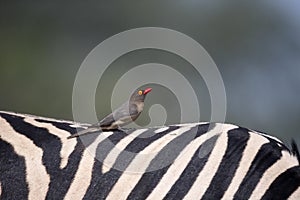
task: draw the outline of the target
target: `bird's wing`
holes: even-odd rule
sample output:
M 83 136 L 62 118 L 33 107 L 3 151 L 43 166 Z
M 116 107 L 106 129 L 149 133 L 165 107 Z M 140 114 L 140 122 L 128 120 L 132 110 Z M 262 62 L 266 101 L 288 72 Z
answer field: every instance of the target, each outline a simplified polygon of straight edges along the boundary
M 102 126 L 110 126 L 112 122 L 114 122 L 115 121 L 113 113 L 110 114 L 101 120 L 101 121 L 96 124 L 96 126 L 99 126 L 97 127 Z
M 134 116 L 138 114 L 137 107 L 135 104 L 129 104 L 129 102 L 126 102 L 117 109 L 115 111 L 104 118 L 96 125 L 99 126 L 110 126 L 112 122 L 132 116 Z

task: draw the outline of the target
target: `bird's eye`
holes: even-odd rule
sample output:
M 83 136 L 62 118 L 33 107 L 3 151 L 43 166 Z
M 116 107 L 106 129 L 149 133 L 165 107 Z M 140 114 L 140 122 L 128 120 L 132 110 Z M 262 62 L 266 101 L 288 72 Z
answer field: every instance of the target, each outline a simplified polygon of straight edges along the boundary
M 140 90 L 139 92 L 138 90 L 138 94 L 141 95 L 144 93 Z

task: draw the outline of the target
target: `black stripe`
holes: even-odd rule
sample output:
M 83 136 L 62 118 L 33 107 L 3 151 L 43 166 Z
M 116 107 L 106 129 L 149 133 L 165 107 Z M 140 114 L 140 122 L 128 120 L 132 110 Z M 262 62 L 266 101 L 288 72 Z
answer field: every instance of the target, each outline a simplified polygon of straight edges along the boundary
M 62 199 L 66 194 L 67 193 L 78 169 L 85 146 L 78 142 L 76 145 L 74 150 L 69 157 L 67 166 L 63 169 L 57 168 L 51 170 L 53 171 L 49 171 L 50 177 L 50 182 L 49 189 L 47 194 L 46 199 Z
M 103 161 L 112 149 L 118 142 L 124 138 L 134 130 L 130 130 L 132 131 L 126 133 L 122 131 L 116 131 L 111 135 L 100 143 L 98 144 L 96 152 L 96 158 L 94 159 L 94 163 L 91 182 L 84 197 L 84 199 L 105 199 L 105 198 L 122 173 L 122 172 L 119 171 L 114 169 L 110 169 L 110 171 L 104 174 L 102 174 Z
M 42 119 L 36 119 L 36 121 L 43 123 L 48 123 L 56 127 L 56 128 L 64 130 L 72 134 L 74 134 L 85 129 L 82 128 L 75 128 L 70 126 L 75 124 L 64 122 L 60 122 L 48 120 Z M 92 144 L 101 132 L 102 131 L 92 131 L 96 134 L 92 134 L 86 135 L 83 137 L 74 138 L 73 140 L 77 139 L 78 142 L 82 142 L 84 146 L 88 147 L 88 146 Z
M 131 192 L 127 199 L 145 199 L 152 191 L 157 185 L 170 166 L 178 156 L 185 147 L 194 139 L 208 132 L 209 124 L 204 124 L 206 125 L 201 125 L 194 127 L 186 132 L 175 138 L 159 151 L 155 157 L 151 162 L 143 175 L 135 187 Z
M 16 116 L 15 115 L 1 114 L 4 119 L 9 123 L 16 132 L 23 135 L 32 140 L 35 145 L 39 147 L 43 150 L 42 162 L 45 167 L 47 172 L 50 176 L 50 180 L 49 189 L 46 197 L 50 199 L 54 199 L 61 198 L 66 194 L 69 187 L 74 177 L 78 167 L 83 151 L 85 147 L 81 143 L 77 143 L 74 150 L 70 156 L 68 161 L 68 165 L 64 169 L 60 169 L 61 156 L 60 158 L 61 143 L 58 137 L 49 133 L 47 129 L 38 127 L 24 121 L 24 117 Z M 70 126 L 67 124 L 63 124 L 62 122 L 61 127 L 64 126 L 66 130 Z
M 12 146 L 8 143 L 0 139 L 0 178 L 1 186 L 2 190 L 1 199 L 28 199 L 29 189 L 28 190 L 28 185 L 26 181 L 26 170 L 25 161 L 24 157 L 20 156 L 14 152 L 14 150 Z
M 291 153 L 291 150 L 283 143 L 282 142 L 275 139 L 271 136 L 266 133 L 259 131 L 255 131 L 258 132 L 260 136 L 264 137 L 270 141 L 271 143 L 275 143 L 278 144 L 278 148 L 281 148 L 279 149 L 284 150 Z
M 249 199 L 253 191 L 263 175 L 267 169 L 273 165 L 276 161 L 280 159 L 282 155 L 281 150 L 283 148 L 278 146 L 277 142 L 270 141 L 270 142 L 263 145 L 261 147 L 257 153 L 245 177 L 240 185 L 238 190 L 234 196 L 234 199 Z
M 85 130 L 82 128 L 75 128 L 70 126 L 75 124 L 64 122 L 60 122 L 47 120 L 41 119 L 36 119 L 36 121 L 43 123 L 48 123 L 54 126 L 59 129 L 64 130 L 72 134 L 74 134 L 78 132 L 78 131 Z M 91 145 L 95 140 L 101 132 L 100 131 L 96 131 L 95 134 L 85 135 L 87 136 L 75 138 L 73 140 L 77 139 L 78 142 L 82 143 L 82 144 L 85 148 Z
M 123 171 L 125 170 L 138 153 L 144 149 L 152 143 L 156 141 L 160 138 L 169 133 L 172 131 L 176 130 L 180 127 L 174 126 L 169 128 L 169 129 L 159 133 L 155 134 L 154 131 L 158 129 L 156 129 L 152 128 L 143 133 L 138 137 L 137 137 L 126 147 L 124 151 L 122 151 L 116 160 L 115 164 L 114 164 L 113 168 Z
M 61 170 L 62 169 L 57 169 L 57 171 L 52 173 L 51 176 L 51 181 L 49 190 L 47 194 L 47 198 L 51 199 L 65 196 L 74 178 L 79 166 L 83 152 L 87 145 L 83 144 L 82 143 L 78 138 L 78 142 L 75 147 L 73 152 L 69 155 L 68 162 L 65 168 Z M 49 123 L 58 128 L 59 129 L 64 130 L 71 133 L 75 133 L 77 132 L 76 128 L 72 127 L 71 128 L 72 123 L 60 122 L 50 121 L 46 120 L 38 119 L 35 121 L 38 121 L 42 123 Z
M 218 138 L 218 135 L 216 135 L 211 138 L 203 143 L 197 150 L 189 163 L 178 179 L 164 198 L 165 199 L 183 199 L 190 189 L 195 181 L 196 181 L 197 177 L 205 165 L 211 153 L 211 147 L 214 146 Z M 209 151 L 205 153 L 205 156 L 198 156 L 200 155 L 204 155 L 201 151 L 205 150 L 208 146 Z
M 113 140 L 113 144 L 117 144 L 120 140 L 124 138 L 126 135 L 121 136 L 119 131 L 115 134 L 110 136 L 107 140 L 105 140 L 98 145 L 97 152 L 97 159 L 94 164 L 93 171 L 92 180 L 90 185 L 85 195 L 84 199 L 91 199 L 96 198 L 101 199 L 105 199 L 115 184 L 138 152 L 142 151 L 143 149 L 156 140 L 168 133 L 172 130 L 178 129 L 180 127 L 175 126 L 163 132 L 155 134 L 154 131 L 157 130 L 152 128 L 143 133 L 137 138 L 136 138 L 126 147 L 125 151 L 122 151 L 118 157 L 114 166 L 105 174 L 101 174 L 101 171 L 103 163 L 98 160 L 103 161 L 114 146 L 111 142 Z M 125 152 L 130 150 L 132 153 Z
M 204 125 L 200 125 L 192 128 L 184 133 L 181 134 L 181 135 L 170 142 L 159 151 L 146 170 L 147 171 L 156 171 L 156 170 L 169 165 L 172 164 L 177 157 L 186 146 L 193 140 L 208 132 L 208 129 L 214 127 L 214 125 L 206 124 Z
M 297 166 L 290 168 L 278 176 L 270 186 L 264 195 L 263 195 L 262 199 L 265 200 L 271 199 L 276 200 L 288 199 L 288 198 L 300 185 L 300 166 Z
M 146 147 L 160 138 L 170 133 L 171 132 L 176 130 L 180 128 L 181 127 L 175 126 L 171 126 L 166 130 L 164 131 L 159 133 L 155 133 L 155 130 L 156 132 L 157 128 L 150 128 L 145 132 L 144 132 L 133 140 L 125 149 L 126 151 L 134 153 L 138 153 L 144 149 Z
M 235 128 L 237 129 L 230 130 L 227 135 L 228 135 L 228 142 L 226 151 L 219 166 L 217 171 L 214 176 L 211 182 L 202 199 L 221 199 L 225 192 L 228 188 L 233 178 L 238 167 L 249 138 L 248 129 L 242 128 Z
M 34 126 L 31 124 L 24 121 L 24 117 L 6 114 L 3 113 L 2 116 L 11 126 L 16 132 L 27 137 L 28 138 L 37 146 L 43 149 L 43 163 L 46 167 L 48 172 L 59 167 L 60 157 L 59 153 L 61 149 L 61 144 L 59 138 L 54 135 L 50 134 L 49 133 L 47 129 Z
M 48 120 L 42 119 L 35 119 L 35 121 L 42 123 L 47 123 L 52 125 L 59 129 L 64 130 L 70 133 L 74 133 L 72 134 L 76 133 L 76 128 L 71 127 L 71 125 L 75 125 L 74 124 L 66 122 L 60 122 Z

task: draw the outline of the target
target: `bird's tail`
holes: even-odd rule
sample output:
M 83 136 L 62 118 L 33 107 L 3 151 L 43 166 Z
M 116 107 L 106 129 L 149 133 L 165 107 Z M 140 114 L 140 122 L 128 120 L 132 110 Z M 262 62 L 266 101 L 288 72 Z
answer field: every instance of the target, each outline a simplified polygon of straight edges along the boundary
M 101 129 L 98 127 L 92 127 L 88 128 L 84 130 L 78 132 L 72 135 L 67 137 L 67 139 L 69 139 L 77 137 L 84 135 L 90 134 L 96 132 L 96 131 L 100 131 Z

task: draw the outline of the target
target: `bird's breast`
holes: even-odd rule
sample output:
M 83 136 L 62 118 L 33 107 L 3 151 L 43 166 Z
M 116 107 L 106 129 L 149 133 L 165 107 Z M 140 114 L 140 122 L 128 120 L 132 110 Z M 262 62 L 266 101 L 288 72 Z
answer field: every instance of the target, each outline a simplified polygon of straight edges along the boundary
M 138 113 L 142 112 L 144 107 L 144 103 L 137 103 L 136 106 L 137 104 L 137 109 Z

